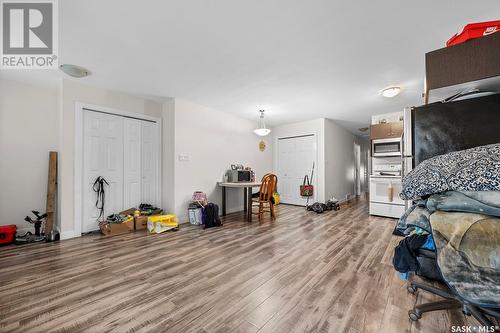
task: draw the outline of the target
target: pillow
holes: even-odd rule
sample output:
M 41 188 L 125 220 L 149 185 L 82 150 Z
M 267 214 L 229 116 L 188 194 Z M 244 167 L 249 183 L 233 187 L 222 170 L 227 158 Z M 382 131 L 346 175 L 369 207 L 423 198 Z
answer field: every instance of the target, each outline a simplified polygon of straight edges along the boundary
M 459 191 L 500 191 L 500 143 L 498 143 L 445 154 L 433 157 L 424 161 L 417 166 L 407 175 L 403 178 L 400 196 L 403 200 L 412 200 L 421 197 L 450 190 Z

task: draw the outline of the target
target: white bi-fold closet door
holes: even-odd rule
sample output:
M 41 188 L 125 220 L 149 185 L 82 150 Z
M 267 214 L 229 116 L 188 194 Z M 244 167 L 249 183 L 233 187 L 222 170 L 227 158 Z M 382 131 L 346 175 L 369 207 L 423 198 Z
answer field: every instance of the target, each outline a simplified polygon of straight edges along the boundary
M 305 206 L 306 202 L 306 198 L 300 196 L 300 185 L 302 185 L 306 173 L 310 177 L 313 164 L 316 160 L 317 156 L 315 135 L 306 135 L 297 137 L 283 138 L 278 139 L 277 173 L 278 179 L 278 191 L 280 194 L 280 200 L 282 203 Z M 316 168 L 313 183 L 316 184 L 317 175 Z M 310 202 L 315 202 L 316 193 L 314 193 L 314 197 L 310 198 Z
M 88 232 L 98 229 L 98 223 L 99 211 L 96 206 L 97 195 L 92 188 L 97 177 L 102 176 L 110 184 L 105 186 L 104 216 L 119 212 L 130 207 L 136 207 L 143 202 L 158 205 L 158 135 L 158 123 L 100 112 L 83 110 L 83 187 L 82 232 Z

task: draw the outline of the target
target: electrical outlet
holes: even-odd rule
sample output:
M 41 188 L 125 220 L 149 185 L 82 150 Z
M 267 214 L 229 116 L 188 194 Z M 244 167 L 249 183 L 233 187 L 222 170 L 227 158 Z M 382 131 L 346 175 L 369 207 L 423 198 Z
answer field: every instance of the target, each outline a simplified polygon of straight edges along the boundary
M 178 160 L 182 162 L 186 162 L 189 161 L 189 157 L 190 156 L 186 155 L 179 154 L 178 156 Z

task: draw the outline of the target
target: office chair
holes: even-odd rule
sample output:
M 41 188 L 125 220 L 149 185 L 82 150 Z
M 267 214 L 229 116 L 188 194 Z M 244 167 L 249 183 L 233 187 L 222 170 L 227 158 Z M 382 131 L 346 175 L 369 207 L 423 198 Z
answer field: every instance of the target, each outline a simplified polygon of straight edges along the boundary
M 448 288 L 447 290 L 434 287 L 426 284 L 413 281 L 408 285 L 407 289 L 409 293 L 414 294 L 420 289 L 424 290 L 438 296 L 444 298 L 444 300 L 421 304 L 416 306 L 408 312 L 409 318 L 413 321 L 417 321 L 421 318 L 423 313 L 434 311 L 443 310 L 462 308 L 462 312 L 467 315 L 472 315 L 481 325 L 489 327 L 498 325 L 498 323 L 494 323 L 488 316 L 492 317 L 496 321 L 500 320 L 500 313 L 498 309 L 481 307 L 472 304 L 461 298 L 450 289 Z

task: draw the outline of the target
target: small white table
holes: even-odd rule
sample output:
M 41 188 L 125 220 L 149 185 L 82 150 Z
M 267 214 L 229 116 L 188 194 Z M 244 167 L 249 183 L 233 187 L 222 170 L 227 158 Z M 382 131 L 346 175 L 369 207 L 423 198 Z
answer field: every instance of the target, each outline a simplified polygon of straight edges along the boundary
M 262 183 L 260 182 L 220 182 L 216 184 L 222 188 L 222 215 L 226 217 L 226 188 L 243 188 L 244 192 L 244 210 L 247 214 L 247 221 L 250 222 L 252 221 L 252 187 L 260 187 Z

